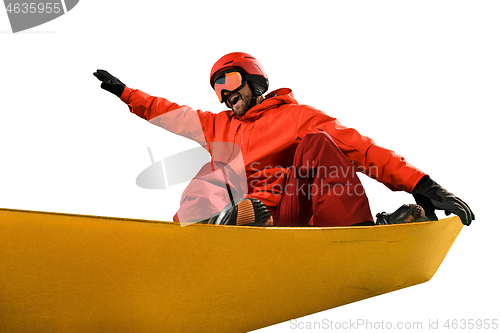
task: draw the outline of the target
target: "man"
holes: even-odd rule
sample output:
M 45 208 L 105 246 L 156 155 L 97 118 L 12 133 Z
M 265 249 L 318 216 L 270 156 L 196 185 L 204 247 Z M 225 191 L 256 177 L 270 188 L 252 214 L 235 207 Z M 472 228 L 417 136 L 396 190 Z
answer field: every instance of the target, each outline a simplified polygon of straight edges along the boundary
M 206 175 L 215 170 L 212 162 L 212 170 L 201 171 L 198 178 L 188 185 L 184 192 L 177 220 L 180 213 L 193 212 L 202 207 L 210 206 L 221 196 L 229 194 L 231 203 L 223 209 L 213 207 L 208 223 L 248 225 L 305 226 L 344 226 L 374 224 L 365 192 L 355 172 L 362 172 L 384 184 L 393 190 L 402 190 L 412 193 L 418 205 L 405 205 L 392 214 L 378 214 L 377 225 L 416 221 L 424 214 L 430 219 L 437 219 L 434 210 L 439 209 L 458 215 L 466 226 L 475 218 L 467 204 L 437 184 L 426 174 L 408 163 L 400 156 L 389 150 L 376 145 L 370 138 L 360 135 L 356 130 L 343 126 L 334 118 L 310 106 L 297 104 L 290 89 L 282 88 L 263 96 L 269 86 L 267 76 L 260 62 L 249 54 L 238 52 L 225 55 L 214 64 L 210 76 L 210 83 L 221 103 L 225 103 L 230 110 L 216 114 L 192 109 L 130 88 L 105 71 L 99 70 L 93 74 L 102 82 L 101 87 L 120 97 L 136 115 L 173 132 L 193 139 L 210 151 L 212 157 L 216 154 L 211 143 L 222 142 L 232 143 L 238 147 L 243 160 L 247 187 L 243 198 L 233 198 L 230 190 L 233 186 L 224 174 L 225 182 L 207 180 Z

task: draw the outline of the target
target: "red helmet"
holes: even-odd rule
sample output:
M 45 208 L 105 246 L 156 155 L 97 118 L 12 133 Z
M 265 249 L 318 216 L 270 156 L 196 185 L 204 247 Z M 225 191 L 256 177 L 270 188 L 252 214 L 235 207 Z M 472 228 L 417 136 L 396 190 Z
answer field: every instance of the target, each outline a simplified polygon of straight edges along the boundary
M 221 72 L 231 69 L 241 69 L 246 75 L 246 79 L 251 82 L 260 86 L 255 88 L 260 88 L 261 95 L 267 90 L 269 85 L 266 73 L 258 60 L 252 56 L 248 54 L 240 52 L 235 52 L 226 55 L 221 58 L 213 65 L 210 76 L 210 83 L 213 89 L 214 85 L 215 79 Z

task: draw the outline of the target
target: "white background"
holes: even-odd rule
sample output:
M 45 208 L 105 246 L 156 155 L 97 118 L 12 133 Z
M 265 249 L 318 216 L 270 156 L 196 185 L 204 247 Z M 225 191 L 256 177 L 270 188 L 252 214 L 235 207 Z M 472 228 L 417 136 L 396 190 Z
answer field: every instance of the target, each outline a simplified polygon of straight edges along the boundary
M 396 151 L 469 204 L 477 216 L 471 227 L 464 228 L 435 276 L 430 282 L 302 318 L 300 322 L 324 320 L 421 321 L 455 319 L 500 319 L 499 303 L 498 188 L 498 123 L 500 76 L 500 5 L 495 1 L 334 1 L 102 1 L 82 0 L 71 12 L 53 21 L 18 34 L 11 34 L 6 12 L 0 9 L 0 207 L 10 208 L 161 220 L 170 220 L 178 206 L 182 185 L 166 190 L 144 190 L 135 185 L 135 177 L 150 164 L 147 146 L 158 160 L 196 145 L 149 124 L 132 114 L 118 98 L 101 89 L 92 74 L 97 68 L 106 69 L 131 87 L 197 108 L 217 112 L 223 109 L 209 85 L 209 69 L 220 56 L 233 51 L 247 52 L 260 59 L 270 78 L 270 88 L 291 87 L 298 101 L 320 109 L 375 140 L 378 144 Z M 362 175 L 373 212 L 390 211 L 414 199 L 407 193 L 395 193 Z M 258 332 L 296 332 L 288 321 Z

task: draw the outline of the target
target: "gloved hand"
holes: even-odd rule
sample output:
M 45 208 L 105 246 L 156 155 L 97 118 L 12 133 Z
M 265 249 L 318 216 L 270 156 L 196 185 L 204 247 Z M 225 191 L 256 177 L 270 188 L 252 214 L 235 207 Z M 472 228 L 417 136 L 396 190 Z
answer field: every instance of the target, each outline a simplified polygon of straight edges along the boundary
M 123 83 L 118 79 L 107 72 L 107 71 L 98 69 L 97 71 L 92 74 L 99 79 L 101 82 L 102 80 L 101 88 L 110 92 L 114 94 L 120 98 L 124 90 L 126 85 Z
M 415 199 L 416 203 L 423 207 L 426 216 L 432 220 L 437 220 L 437 217 L 434 212 L 435 209 L 445 210 L 445 214 L 449 215 L 452 213 L 460 217 L 461 220 L 464 225 L 470 225 L 475 218 L 474 214 L 466 203 L 439 185 L 428 176 L 424 176 L 415 187 L 412 193 Z

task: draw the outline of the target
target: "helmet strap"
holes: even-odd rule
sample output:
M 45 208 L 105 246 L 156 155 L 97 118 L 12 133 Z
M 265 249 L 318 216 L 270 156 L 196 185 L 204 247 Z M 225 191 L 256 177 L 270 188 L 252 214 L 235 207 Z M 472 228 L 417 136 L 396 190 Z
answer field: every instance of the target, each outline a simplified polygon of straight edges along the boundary
M 250 103 L 248 109 L 249 110 L 255 106 L 257 105 L 257 98 L 263 94 L 263 93 L 260 89 L 256 88 L 256 85 L 252 82 L 249 80 L 247 80 L 247 82 L 252 92 L 252 98 Z

